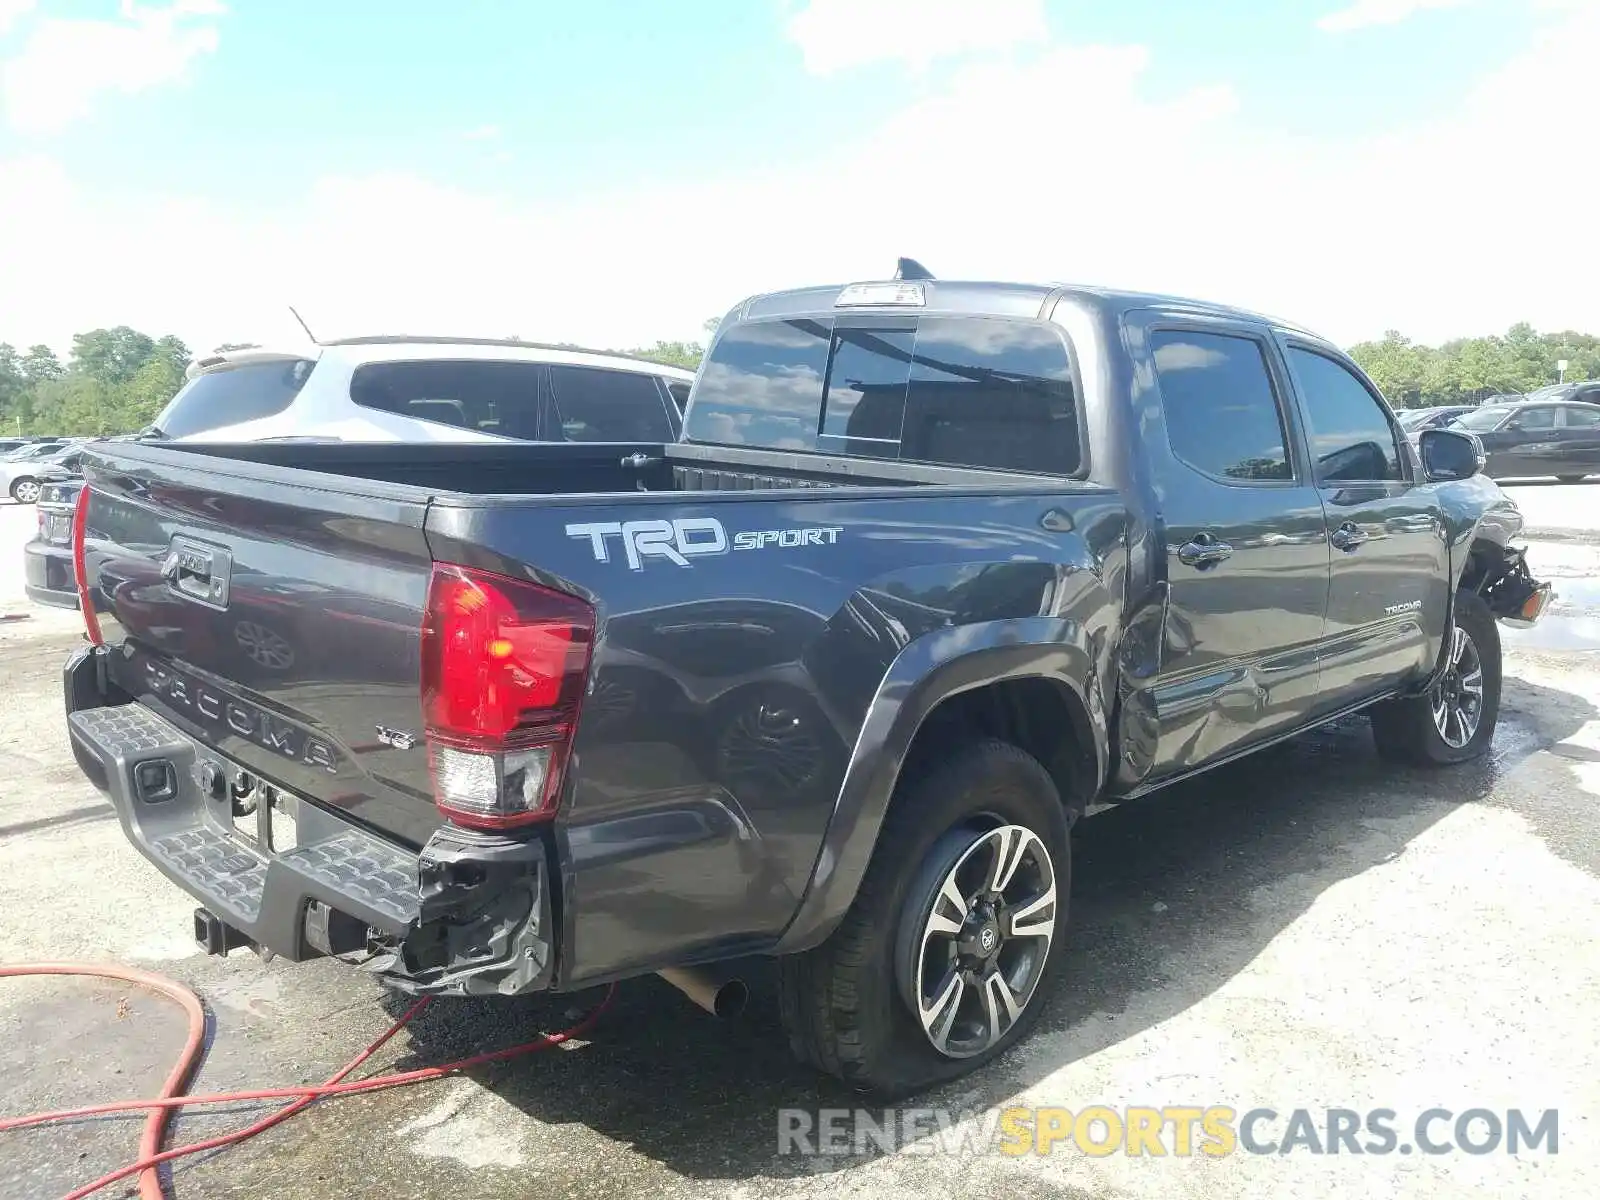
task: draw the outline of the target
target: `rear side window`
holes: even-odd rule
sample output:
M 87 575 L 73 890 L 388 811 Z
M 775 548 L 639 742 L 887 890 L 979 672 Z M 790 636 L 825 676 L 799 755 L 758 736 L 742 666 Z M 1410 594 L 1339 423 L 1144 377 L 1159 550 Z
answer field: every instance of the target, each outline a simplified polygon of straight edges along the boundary
M 735 325 L 722 335 L 703 369 L 686 422 L 689 440 L 775 448 L 816 450 L 860 456 L 1004 470 L 1072 474 L 1081 466 L 1078 415 L 1067 343 L 1059 330 L 1044 324 L 975 317 L 926 317 L 911 319 L 769 322 Z
M 682 382 L 672 382 L 667 385 L 672 399 L 681 417 L 685 409 L 690 392 L 690 385 Z
M 1550 430 L 1556 428 L 1556 408 L 1548 406 L 1524 409 L 1517 412 L 1507 424 L 1506 428 L 1510 431 L 1531 431 Z
M 554 426 L 554 419 L 544 420 L 550 404 L 545 366 L 535 363 L 436 360 L 432 361 L 376 363 L 357 368 L 351 382 L 351 399 L 359 406 L 441 424 L 526 440 L 540 440 L 545 426 Z
M 1191 331 L 1158 330 L 1150 338 L 1161 394 L 1170 447 L 1177 458 L 1199 471 L 1223 481 L 1251 482 L 1292 480 L 1293 476 L 1283 420 L 1260 343 L 1250 338 Z
M 1566 427 L 1571 428 L 1593 428 L 1600 427 L 1600 407 L 1595 407 L 1583 405 L 1572 405 L 1565 408 Z
M 304 385 L 315 364 L 310 360 L 299 359 L 249 363 L 198 374 L 180 389 L 153 424 L 167 437 L 179 438 L 277 414 L 287 409 Z
M 675 439 L 664 401 L 655 378 L 646 374 L 557 365 L 549 367 L 560 431 L 565 440 L 576 442 L 667 442 Z
M 1392 427 L 1378 399 L 1349 369 L 1324 355 L 1293 346 L 1288 354 L 1302 389 L 1314 465 L 1321 480 L 1341 483 L 1403 480 L 1399 447 Z
M 776 321 L 735 325 L 722 334 L 702 370 L 686 420 L 686 435 L 690 440 L 777 449 L 814 450 L 829 356 L 832 322 L 804 321 Z

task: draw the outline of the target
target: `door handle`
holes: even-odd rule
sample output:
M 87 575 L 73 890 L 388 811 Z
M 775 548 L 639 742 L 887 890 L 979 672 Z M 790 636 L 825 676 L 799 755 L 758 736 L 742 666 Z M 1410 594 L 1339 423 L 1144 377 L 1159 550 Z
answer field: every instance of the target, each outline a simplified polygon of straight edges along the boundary
M 1208 533 L 1201 533 L 1192 540 L 1182 545 L 1177 552 L 1179 560 L 1186 565 L 1203 570 L 1213 566 L 1232 556 L 1233 547 Z
M 1369 535 L 1353 523 L 1346 522 L 1334 531 L 1331 540 L 1334 547 L 1345 552 L 1352 552 L 1369 540 Z

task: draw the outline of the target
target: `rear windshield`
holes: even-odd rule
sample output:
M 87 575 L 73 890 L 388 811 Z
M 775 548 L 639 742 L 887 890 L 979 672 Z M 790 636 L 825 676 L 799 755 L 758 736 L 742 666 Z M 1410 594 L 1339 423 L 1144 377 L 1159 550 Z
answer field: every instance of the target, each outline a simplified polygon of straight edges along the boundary
M 284 412 L 301 389 L 315 364 L 312 360 L 296 359 L 243 364 L 199 374 L 178 391 L 153 425 L 166 437 L 179 438 Z
M 1081 462 L 1077 405 L 1066 341 L 1058 328 L 1042 323 L 979 317 L 868 317 L 746 323 L 728 328 L 717 341 L 701 373 L 686 416 L 686 440 L 727 445 L 802 450 L 962 466 L 1062 474 L 1076 473 Z

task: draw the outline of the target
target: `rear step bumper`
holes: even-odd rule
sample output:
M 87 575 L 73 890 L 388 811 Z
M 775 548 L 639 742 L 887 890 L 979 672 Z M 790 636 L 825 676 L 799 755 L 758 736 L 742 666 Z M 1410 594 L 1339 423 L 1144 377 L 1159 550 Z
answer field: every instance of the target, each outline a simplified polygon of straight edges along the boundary
M 219 932 L 197 913 L 197 934 L 209 948 L 225 950 L 246 943 L 297 962 L 328 950 L 331 916 L 344 933 L 331 948 L 348 949 L 350 926 L 364 926 L 373 956 L 367 966 L 391 986 L 415 994 L 515 994 L 549 987 L 555 957 L 545 845 L 445 826 L 416 854 L 312 803 L 295 803 L 293 844 L 274 849 L 275 826 L 261 821 L 262 836 L 251 839 L 236 831 L 226 786 L 218 799 L 204 782 L 234 778 L 238 767 L 139 703 L 106 704 L 101 697 L 96 651 L 85 649 L 68 661 L 64 679 L 71 747 L 82 771 L 111 800 L 127 838 L 172 881 L 204 906 L 206 917 L 227 927 Z

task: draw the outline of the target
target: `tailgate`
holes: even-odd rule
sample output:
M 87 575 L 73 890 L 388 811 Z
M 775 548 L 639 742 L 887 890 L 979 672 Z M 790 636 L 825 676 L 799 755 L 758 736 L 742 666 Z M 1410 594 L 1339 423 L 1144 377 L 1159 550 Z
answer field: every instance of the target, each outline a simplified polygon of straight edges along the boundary
M 90 473 L 85 568 L 109 655 L 111 680 L 195 738 L 279 787 L 344 812 L 357 822 L 411 844 L 421 844 L 438 826 L 421 735 L 420 628 L 432 562 L 422 528 L 429 498 L 419 490 L 373 481 L 271 469 L 183 452 L 122 463 L 108 450 Z

